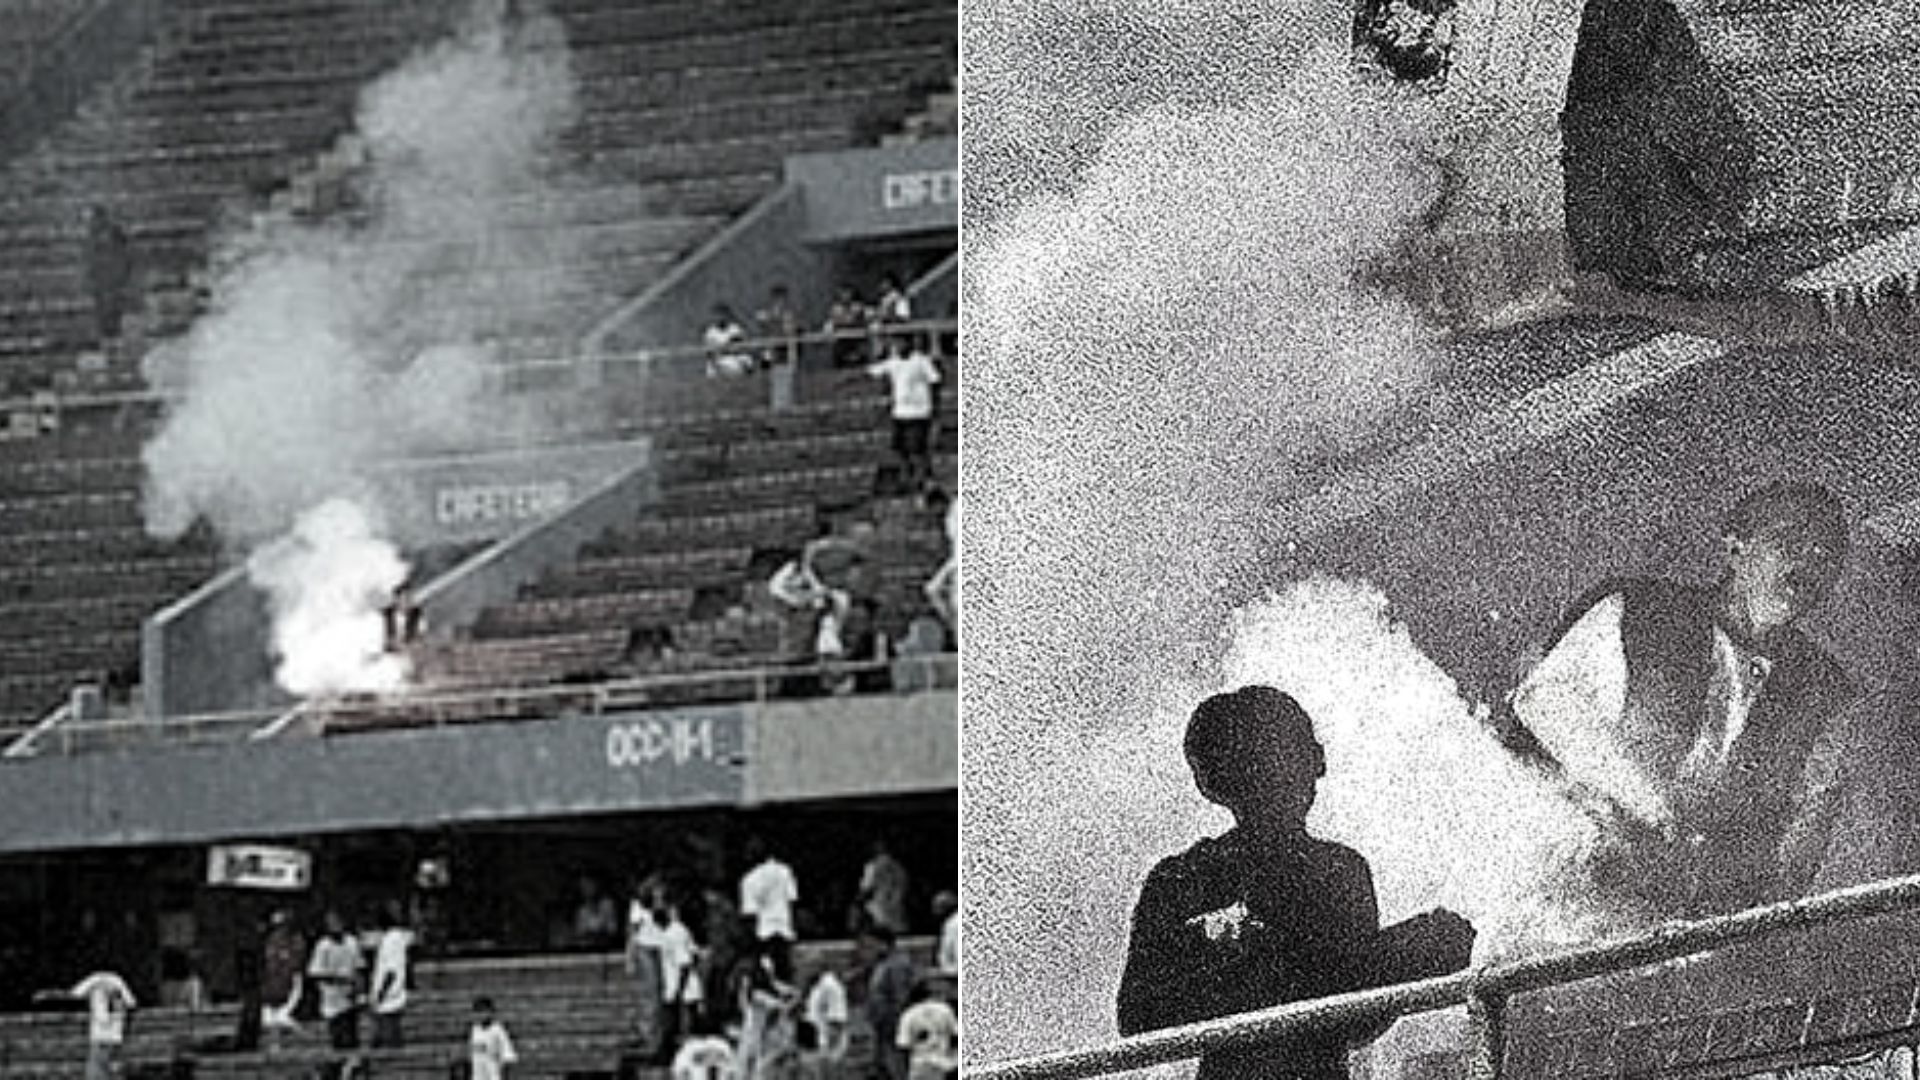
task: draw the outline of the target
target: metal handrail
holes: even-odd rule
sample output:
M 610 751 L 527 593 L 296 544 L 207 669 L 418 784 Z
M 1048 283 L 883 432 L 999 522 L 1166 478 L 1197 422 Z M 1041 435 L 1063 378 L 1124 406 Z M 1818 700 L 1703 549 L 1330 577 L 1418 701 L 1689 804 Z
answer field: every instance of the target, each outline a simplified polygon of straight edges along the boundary
M 28 757 L 41 750 L 38 742 L 53 742 L 61 754 L 73 754 L 77 743 L 89 737 L 108 738 L 124 733 L 185 742 L 270 736 L 302 720 L 324 719 L 328 713 L 378 714 L 385 710 L 400 713 L 469 704 L 515 704 L 547 702 L 562 706 L 586 702 L 588 716 L 621 709 L 624 702 L 657 690 L 753 681 L 755 705 L 777 700 L 770 688 L 778 681 L 794 677 L 845 676 L 893 670 L 900 664 L 921 668 L 927 685 L 895 694 L 921 692 L 934 686 L 938 672 L 956 663 L 955 653 L 898 656 L 879 661 L 848 661 L 786 666 L 764 666 L 628 677 L 585 684 L 443 690 L 431 687 L 360 696 L 318 697 L 277 709 L 257 709 L 151 718 L 133 717 L 65 721 L 39 732 L 36 744 L 15 757 Z M 445 721 L 437 718 L 417 726 L 443 726 Z
M 1510 995 L 1700 953 L 1720 946 L 1823 925 L 1920 908 L 1919 873 L 1693 921 L 1674 922 L 1639 935 L 1525 957 L 1437 978 L 1370 989 L 1137 1035 L 1100 1046 L 968 1067 L 965 1075 L 976 1080 L 1074 1080 L 1194 1058 L 1213 1051 L 1297 1037 L 1347 1025 L 1376 1023 L 1410 1014 L 1467 1004 L 1471 1039 L 1467 1075 L 1472 1080 L 1500 1080 L 1504 1072 L 1506 1006 Z
M 568 356 L 501 360 L 488 369 L 503 380 L 522 373 L 597 367 L 603 370 L 624 366 L 643 367 L 659 362 L 682 363 L 705 362 L 716 350 L 702 343 Z M 958 331 L 958 319 L 931 319 L 897 323 L 877 322 L 855 329 L 798 331 L 791 336 L 745 338 L 727 345 L 728 350 L 749 353 L 849 341 L 870 341 L 882 335 L 901 333 L 938 335 Z M 69 394 L 50 390 L 15 398 L 0 398 L 0 413 L 33 410 L 59 411 L 161 404 L 184 399 L 184 393 L 157 387 L 136 390 Z

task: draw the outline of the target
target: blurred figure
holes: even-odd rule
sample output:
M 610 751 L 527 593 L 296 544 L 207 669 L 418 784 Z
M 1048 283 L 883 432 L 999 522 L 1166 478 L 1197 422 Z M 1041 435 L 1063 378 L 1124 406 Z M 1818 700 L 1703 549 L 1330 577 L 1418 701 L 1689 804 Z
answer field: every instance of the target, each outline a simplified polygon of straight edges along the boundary
M 473 1007 L 475 1019 L 469 1033 L 469 1080 L 506 1080 L 509 1067 L 519 1060 L 507 1029 L 496 1018 L 492 998 L 483 996 L 476 999 Z
M 953 892 L 944 890 L 934 896 L 933 906 L 934 913 L 941 926 L 937 957 L 937 968 L 943 974 L 957 979 L 960 969 L 960 926 L 958 896 Z
M 103 204 L 95 204 L 88 208 L 86 219 L 86 274 L 93 304 L 99 343 L 103 345 L 119 337 L 124 313 L 129 304 L 133 269 L 128 235 Z
M 338 911 L 329 910 L 325 917 L 325 933 L 314 945 L 306 976 L 315 983 L 320 993 L 320 1016 L 327 1023 L 331 1048 L 338 1050 L 356 1050 L 359 1044 L 357 986 L 363 963 L 360 949 L 347 935 L 344 921 Z
M 408 1003 L 409 953 L 413 943 L 413 934 L 403 923 L 398 901 L 383 906 L 380 932 L 376 946 L 372 978 L 372 1007 L 374 1016 L 373 1046 L 377 1048 L 398 1048 L 404 1045 L 403 1016 Z
M 664 929 L 655 917 L 656 893 L 644 883 L 637 891 L 630 908 L 629 936 L 627 951 L 627 971 L 633 978 L 637 996 L 635 1041 L 641 1057 L 651 1059 L 659 1053 L 664 1043 L 663 1027 L 665 1004 L 663 993 L 662 947 L 664 943 Z
M 907 933 L 906 904 L 910 883 L 908 871 L 890 852 L 884 839 L 876 839 L 873 844 L 871 856 L 863 868 L 858 894 L 863 916 L 868 925 L 883 926 L 899 935 Z
M 897 1048 L 905 1050 L 908 1056 L 908 1080 L 951 1080 L 958 1071 L 958 1017 L 950 1003 L 934 992 L 927 983 L 923 982 L 914 987 L 908 1008 L 902 1014 L 893 1040 Z
M 884 1080 L 907 1080 L 908 1060 L 905 1049 L 898 1045 L 895 1037 L 901 1016 L 907 1008 L 919 976 L 911 959 L 896 947 L 895 935 L 886 927 L 874 926 L 863 934 L 862 945 L 872 960 L 865 1007 L 868 1020 L 875 1034 L 877 1062 Z
M 1861 695 L 1843 669 L 1800 630 L 1801 622 L 1830 595 L 1844 565 L 1850 539 L 1844 508 L 1833 494 L 1812 484 L 1775 484 L 1741 499 L 1724 522 L 1722 577 L 1711 587 L 1644 579 L 1604 583 L 1576 606 L 1544 656 L 1527 672 L 1495 723 L 1507 747 L 1561 781 L 1601 824 L 1605 835 L 1579 886 L 1646 922 L 1728 910 L 1804 895 L 1813 882 L 1838 807 L 1838 722 Z
M 799 899 L 796 879 L 791 869 L 769 851 L 763 839 L 756 836 L 749 839 L 746 848 L 747 859 L 755 865 L 741 878 L 739 914 L 750 921 L 752 938 L 772 964 L 775 975 L 783 981 L 792 978 L 791 948 L 796 939 L 792 907 Z
M 913 316 L 911 301 L 906 291 L 896 275 L 889 273 L 882 277 L 879 299 L 873 310 L 874 321 L 879 324 L 911 323 Z
M 885 357 L 866 368 L 869 377 L 886 379 L 890 385 L 892 402 L 893 450 L 900 460 L 902 488 L 907 491 L 924 494 L 932 481 L 931 431 L 935 409 L 935 387 L 942 382 L 941 373 L 928 354 L 917 348 L 909 351 L 903 335 L 888 336 Z
M 125 1041 L 128 1021 L 138 1002 L 123 978 L 108 969 L 89 973 L 69 990 L 43 991 L 35 995 L 35 1001 L 76 1000 L 85 1002 L 88 1010 L 88 1054 L 85 1066 L 85 1080 L 115 1080 L 121 1049 Z
M 833 364 L 837 368 L 854 368 L 865 364 L 870 357 L 869 322 L 866 310 L 851 287 L 841 285 L 836 292 L 836 298 L 830 308 L 823 330 L 833 336 L 832 349 Z
M 301 972 L 306 949 L 305 941 L 294 924 L 291 912 L 283 907 L 271 912 L 268 931 L 263 944 L 262 1025 L 269 1039 L 269 1049 L 278 1049 L 284 1032 L 298 1030 L 299 1024 L 294 1015 L 302 991 Z
M 822 967 L 806 994 L 804 1016 L 808 1028 L 812 1031 L 815 1050 L 819 1056 L 822 1074 L 830 1078 L 839 1076 L 845 1060 L 848 1044 L 849 1002 L 845 985 L 829 967 Z
M 577 882 L 579 899 L 574 912 L 572 931 L 575 945 L 587 948 L 607 948 L 615 945 L 622 939 L 617 909 L 613 898 L 604 892 L 598 879 L 589 874 L 581 874 Z
M 748 336 L 730 307 L 724 303 L 716 304 L 703 336 L 707 357 L 707 374 L 711 377 L 739 377 L 751 373 L 754 368 L 753 356 L 742 346 Z

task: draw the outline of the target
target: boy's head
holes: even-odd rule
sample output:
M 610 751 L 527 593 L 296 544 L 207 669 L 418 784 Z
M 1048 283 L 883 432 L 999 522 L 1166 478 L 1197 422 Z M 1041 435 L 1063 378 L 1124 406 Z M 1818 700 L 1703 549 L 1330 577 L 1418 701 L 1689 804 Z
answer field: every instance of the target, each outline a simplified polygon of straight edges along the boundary
M 477 996 L 473 1003 L 473 1011 L 477 1022 L 484 1024 L 491 1023 L 494 1018 L 495 1009 L 493 1000 L 488 996 Z
M 1725 526 L 1726 586 L 1735 605 L 1744 612 L 1754 629 L 1762 632 L 1794 622 L 1816 608 L 1832 590 L 1842 570 L 1850 539 L 1845 509 L 1836 495 L 1811 483 L 1777 483 L 1746 496 L 1730 511 Z
M 1184 750 L 1199 790 L 1206 798 L 1234 812 L 1239 819 L 1302 827 L 1314 800 L 1316 781 L 1326 773 L 1324 750 L 1315 736 L 1310 718 L 1292 697 L 1270 686 L 1251 686 L 1205 699 L 1194 712 L 1185 735 Z

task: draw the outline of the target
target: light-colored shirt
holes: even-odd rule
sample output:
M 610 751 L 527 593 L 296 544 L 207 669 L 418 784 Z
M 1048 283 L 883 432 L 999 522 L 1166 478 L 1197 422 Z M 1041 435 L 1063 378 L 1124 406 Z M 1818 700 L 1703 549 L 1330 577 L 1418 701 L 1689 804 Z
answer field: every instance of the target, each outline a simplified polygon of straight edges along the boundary
M 360 950 L 347 938 L 324 937 L 315 945 L 307 973 L 318 982 L 320 987 L 320 1011 L 323 1019 L 331 1019 L 345 1013 L 352 1007 L 354 986 L 362 964 Z
M 844 1056 L 847 1049 L 847 1023 L 850 1015 L 846 987 L 831 971 L 823 971 L 809 991 L 805 1005 L 806 1018 L 820 1036 L 820 1051 L 834 1060 Z
M 695 943 L 690 930 L 675 916 L 659 931 L 658 942 L 661 958 L 660 966 L 665 1000 L 695 1002 L 702 1000 L 702 988 L 694 975 Z
M 862 894 L 866 896 L 865 911 L 873 922 L 899 933 L 906 932 L 906 895 L 909 887 L 908 874 L 904 866 L 890 855 L 882 854 L 870 859 L 863 869 L 860 887 Z
M 917 351 L 904 356 L 890 357 L 870 365 L 867 370 L 870 376 L 888 378 L 892 393 L 892 417 L 897 420 L 915 420 L 931 418 L 933 411 L 932 387 L 941 382 L 940 372 L 927 355 Z
M 88 1038 L 91 1043 L 118 1045 L 124 1041 L 127 1017 L 136 1004 L 132 991 L 120 976 L 111 972 L 98 972 L 89 975 L 72 989 L 72 996 L 87 1001 L 89 1012 Z
M 937 961 L 939 969 L 944 974 L 957 975 L 959 971 L 960 937 L 960 917 L 957 911 L 947 917 L 943 924 L 940 937 Z
M 674 1057 L 671 1067 L 672 1080 L 732 1080 L 737 1074 L 733 1049 L 725 1039 L 713 1036 L 693 1037 L 684 1043 Z
M 755 919 L 756 937 L 763 940 L 773 937 L 796 938 L 792 918 L 792 906 L 798 899 L 797 883 L 790 868 L 776 859 L 770 857 L 744 875 L 740 885 L 740 912 Z
M 373 971 L 374 1008 L 377 1013 L 387 1014 L 401 1012 L 407 1004 L 407 954 L 412 942 L 412 931 L 396 927 L 386 930 L 378 941 Z
M 518 1061 L 517 1053 L 505 1028 L 497 1020 L 489 1024 L 476 1023 L 470 1031 L 469 1044 L 471 1072 L 471 1080 L 501 1080 L 505 1067 Z
M 900 1016 L 895 1045 L 909 1051 L 909 1080 L 935 1080 L 956 1068 L 958 1028 L 957 1016 L 945 1002 L 937 999 L 929 999 L 911 1006 Z

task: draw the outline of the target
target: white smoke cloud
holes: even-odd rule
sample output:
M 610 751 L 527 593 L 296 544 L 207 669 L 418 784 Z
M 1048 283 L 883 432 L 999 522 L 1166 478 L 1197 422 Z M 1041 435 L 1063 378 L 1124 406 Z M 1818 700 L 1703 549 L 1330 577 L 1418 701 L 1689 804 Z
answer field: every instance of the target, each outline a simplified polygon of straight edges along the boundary
M 182 394 L 144 450 L 146 526 L 156 537 L 175 538 L 203 517 L 232 548 L 247 550 L 295 528 L 291 543 L 307 555 L 253 566 L 256 579 L 273 593 L 283 686 L 296 693 L 366 682 L 357 644 L 383 595 L 369 586 L 392 579 L 398 558 L 387 539 L 353 528 L 334 499 L 350 498 L 369 523 L 385 518 L 369 478 L 384 463 L 424 453 L 503 445 L 535 435 L 542 420 L 538 403 L 504 394 L 495 371 L 503 332 L 551 325 L 561 302 L 582 296 L 576 233 L 555 227 L 570 180 L 553 169 L 555 138 L 578 114 L 577 86 L 561 26 L 536 13 L 503 24 L 497 5 L 481 0 L 455 36 L 420 53 L 362 91 L 355 130 L 336 156 L 362 164 L 350 177 L 357 210 L 316 224 L 276 212 L 220 245 L 209 313 L 181 340 L 156 349 L 145 359 L 149 381 Z
M 1193 791 L 1178 744 L 1193 703 L 1219 687 L 1235 595 L 1288 538 L 1266 534 L 1264 510 L 1303 489 L 1312 462 L 1364 445 L 1424 394 L 1437 359 L 1436 333 L 1405 300 L 1375 285 L 1377 268 L 1395 261 L 1442 189 L 1440 123 L 1427 98 L 1366 82 L 1349 72 L 1346 4 L 1102 5 L 1002 1 L 968 9 L 967 452 L 963 458 L 968 621 L 963 780 L 970 1062 L 1093 1044 L 1114 1036 L 1113 1005 L 1132 902 L 1152 862 L 1229 823 Z M 1102 61 L 1097 46 L 1112 37 L 1133 43 Z M 1392 881 L 1403 875 L 1391 852 L 1375 868 Z
M 249 578 L 267 595 L 272 619 L 277 682 L 296 696 L 394 690 L 404 685 L 409 671 L 405 657 L 385 652 L 385 627 L 380 609 L 409 572 L 395 545 L 377 536 L 373 522 L 359 505 L 344 499 L 329 499 L 301 516 L 290 535 L 256 549 L 248 562 Z

